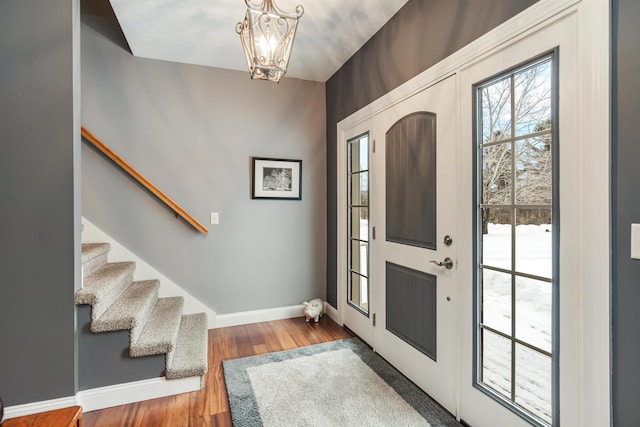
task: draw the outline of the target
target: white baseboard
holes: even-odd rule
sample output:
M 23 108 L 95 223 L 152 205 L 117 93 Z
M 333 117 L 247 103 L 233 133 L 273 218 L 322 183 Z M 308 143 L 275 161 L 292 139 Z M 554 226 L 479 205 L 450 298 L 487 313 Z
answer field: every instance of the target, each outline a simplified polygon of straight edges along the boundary
M 91 389 L 78 392 L 75 396 L 6 407 L 4 411 L 4 420 L 78 405 L 82 407 L 83 412 L 87 412 L 152 399 L 201 390 L 202 384 L 202 377 L 192 377 L 174 380 L 167 380 L 163 377 Z
M 201 312 L 206 312 L 208 320 L 208 329 L 215 329 L 216 321 L 216 313 L 207 306 L 198 300 L 178 285 L 159 272 L 131 251 L 115 240 L 84 217 L 82 219 L 83 227 L 82 238 L 83 243 L 108 243 L 112 246 L 109 255 L 109 262 L 128 261 L 133 261 L 136 265 L 134 272 L 134 281 L 156 279 L 160 280 L 159 297 L 180 296 L 184 298 L 183 314 L 191 314 Z
M 4 408 L 4 420 L 37 413 L 55 410 L 78 405 L 76 396 L 71 396 L 69 397 L 61 398 L 25 404 L 10 406 Z
M 78 392 L 76 396 L 78 404 L 83 407 L 83 412 L 93 411 L 110 407 L 163 397 L 200 390 L 202 381 L 202 377 L 192 377 L 174 380 L 167 380 L 163 377 L 151 379 L 86 390 Z
M 217 315 L 216 320 L 216 328 L 242 325 L 261 322 L 284 319 L 299 317 L 303 316 L 303 310 L 304 306 L 301 304 L 299 305 L 259 310 Z
M 338 310 L 328 303 L 325 303 L 325 311 L 326 313 L 329 317 L 331 319 L 339 325 L 342 325 L 339 314 Z

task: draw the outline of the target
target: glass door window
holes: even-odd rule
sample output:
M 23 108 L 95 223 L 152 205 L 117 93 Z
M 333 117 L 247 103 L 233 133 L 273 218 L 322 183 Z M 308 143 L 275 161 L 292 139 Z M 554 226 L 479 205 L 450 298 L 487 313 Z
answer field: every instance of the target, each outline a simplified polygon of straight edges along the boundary
M 348 298 L 349 304 L 368 316 L 369 312 L 369 259 L 370 255 L 369 228 L 369 134 L 367 133 L 348 141 L 348 223 Z
M 476 386 L 535 425 L 553 425 L 557 379 L 557 316 L 556 312 L 558 290 L 557 275 L 558 242 L 557 179 L 557 139 L 555 69 L 554 54 L 536 60 L 476 86 L 477 160 L 476 231 L 477 264 L 476 285 Z

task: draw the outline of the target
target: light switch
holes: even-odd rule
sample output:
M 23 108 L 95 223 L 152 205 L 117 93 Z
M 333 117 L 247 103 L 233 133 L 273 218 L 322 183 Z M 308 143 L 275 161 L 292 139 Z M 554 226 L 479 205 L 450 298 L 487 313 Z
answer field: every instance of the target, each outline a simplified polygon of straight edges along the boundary
M 219 213 L 217 212 L 211 212 L 210 217 L 210 223 L 213 224 L 219 224 Z
M 640 224 L 631 224 L 631 258 L 640 259 Z

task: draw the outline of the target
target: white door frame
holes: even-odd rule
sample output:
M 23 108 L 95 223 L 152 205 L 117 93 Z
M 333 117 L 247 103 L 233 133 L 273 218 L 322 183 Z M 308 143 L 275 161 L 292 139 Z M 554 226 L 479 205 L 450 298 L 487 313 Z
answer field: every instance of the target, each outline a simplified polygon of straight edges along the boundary
M 579 178 L 577 192 L 579 205 L 576 228 L 578 241 L 576 286 L 577 298 L 576 338 L 578 359 L 577 377 L 580 382 L 576 388 L 578 395 L 573 397 L 576 419 L 570 425 L 595 426 L 610 425 L 611 414 L 610 333 L 611 329 L 610 286 L 611 259 L 610 252 L 610 76 L 609 68 L 610 11 L 609 0 L 542 0 L 397 88 L 338 123 L 337 128 L 337 259 L 337 308 L 329 308 L 329 313 L 338 323 L 342 323 L 346 291 L 346 283 L 343 272 L 347 270 L 345 248 L 340 244 L 346 237 L 346 196 L 343 184 L 346 179 L 346 130 L 449 75 L 458 74 L 465 68 L 565 17 L 575 15 L 578 23 L 577 40 L 577 62 L 580 73 L 575 76 L 577 96 L 577 112 L 579 151 L 575 153 Z
M 373 118 L 368 118 L 358 123 L 355 123 L 347 129 L 343 129 L 342 134 L 345 144 L 340 144 L 344 150 L 339 150 L 338 164 L 344 168 L 344 173 L 338 176 L 343 179 L 338 185 L 338 210 L 342 213 L 342 217 L 338 217 L 345 231 L 338 243 L 338 259 L 344 261 L 337 267 L 343 269 L 338 272 L 338 299 L 347 298 L 348 280 L 348 247 L 347 243 L 348 223 L 347 207 L 348 199 L 347 171 L 348 161 L 348 152 L 347 141 L 368 132 L 369 136 L 369 142 L 368 146 L 369 152 L 369 188 L 371 188 L 373 170 L 372 165 L 373 127 Z M 365 316 L 347 304 L 339 304 L 339 323 L 344 325 L 348 322 L 352 331 L 358 335 L 371 346 L 373 341 L 372 310 L 372 303 L 376 300 L 371 288 L 372 266 L 371 260 L 373 256 L 372 225 L 371 215 L 372 211 L 370 204 L 369 209 L 369 284 L 369 316 Z

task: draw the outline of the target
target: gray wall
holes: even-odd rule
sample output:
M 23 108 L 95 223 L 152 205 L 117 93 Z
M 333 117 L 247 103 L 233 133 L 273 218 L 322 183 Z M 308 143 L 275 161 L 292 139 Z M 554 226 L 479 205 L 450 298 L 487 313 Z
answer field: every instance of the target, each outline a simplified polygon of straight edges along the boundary
M 327 81 L 326 90 L 327 120 L 326 124 L 327 140 L 326 152 L 327 160 L 327 300 L 335 307 L 337 303 L 336 264 L 336 197 L 336 143 L 337 123 L 456 51 L 533 4 L 537 0 L 494 0 L 490 1 L 454 0 L 411 0 L 335 74 Z
M 79 359 L 78 370 L 78 391 L 164 376 L 165 366 L 165 354 L 135 358 L 129 357 L 129 330 L 113 331 L 105 333 L 94 333 L 90 332 L 91 308 L 87 305 L 81 305 L 77 310 Z
M 74 204 L 74 190 L 79 187 L 77 155 L 80 140 L 74 136 L 78 115 L 74 110 L 74 66 L 74 24 L 79 18 L 77 0 L 5 0 L 0 3 L 0 220 L 0 344 L 0 396 L 8 406 L 75 395 L 76 361 L 74 291 L 79 285 L 79 267 L 74 247 L 79 234 L 79 211 Z
M 613 371 L 613 418 L 615 426 L 628 426 L 637 425 L 640 418 L 640 407 L 638 399 L 640 384 L 640 336 L 638 332 L 640 313 L 637 306 L 640 299 L 640 260 L 630 259 L 630 223 L 640 223 L 640 193 L 637 186 L 640 181 L 640 170 L 637 165 L 640 158 L 640 146 L 638 139 L 637 117 L 640 112 L 640 58 L 638 51 L 640 36 L 640 3 L 636 0 L 612 0 L 613 18 L 612 121 L 612 156 L 613 164 L 612 189 L 613 305 L 612 309 L 613 343 L 612 353 Z
M 205 237 L 182 222 L 84 142 L 82 148 L 82 179 L 83 215 L 207 305 L 220 314 L 293 305 L 314 297 L 324 297 L 326 284 L 325 85 L 321 83 L 286 78 L 279 84 L 250 80 L 248 73 L 138 58 L 129 53 L 111 19 L 82 14 L 82 123 L 150 180 L 210 229 Z M 252 156 L 303 159 L 302 201 L 250 200 L 250 160 Z M 220 213 L 220 225 L 209 225 L 209 214 L 212 210 Z M 238 40 L 238 56 L 243 54 Z

